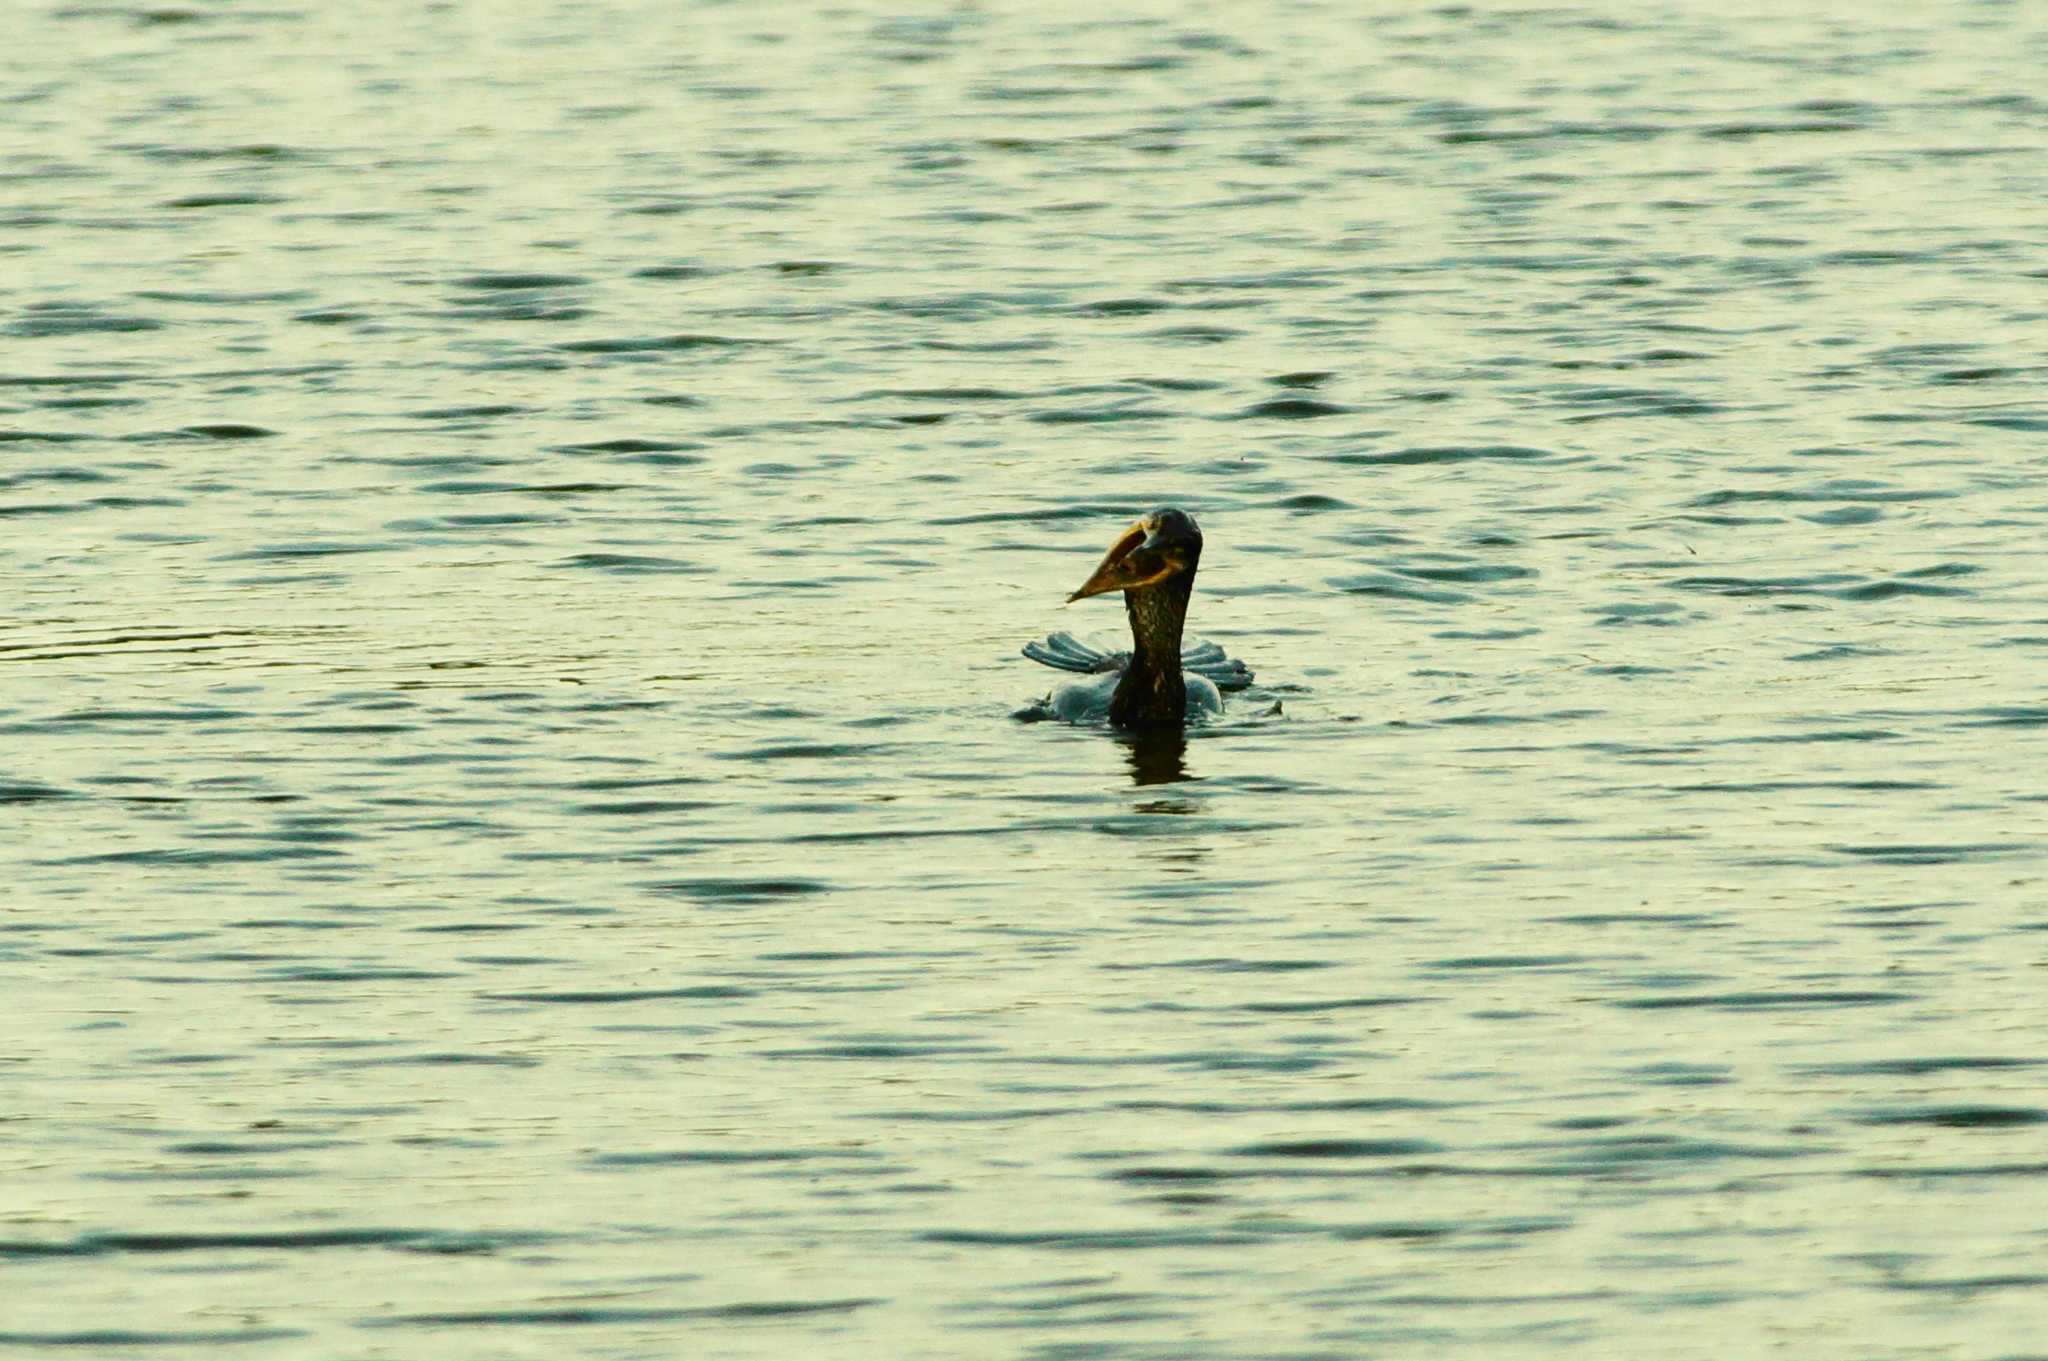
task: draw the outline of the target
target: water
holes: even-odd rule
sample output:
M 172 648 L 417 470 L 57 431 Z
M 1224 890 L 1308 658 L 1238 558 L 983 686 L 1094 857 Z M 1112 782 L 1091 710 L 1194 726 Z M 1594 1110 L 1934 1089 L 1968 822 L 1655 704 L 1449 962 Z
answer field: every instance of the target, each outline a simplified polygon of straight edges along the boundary
M 18 1355 L 705 1358 L 2010 1357 L 2040 1353 L 2048 1195 L 2042 1084 L 2046 699 L 2043 15 L 2026 4 L 1384 9 L 1328 5 L 782 9 L 746 5 L 302 6 L 20 6 L 0 63 L 0 573 L 10 601 L 0 639 L 0 980 L 0 1349 Z M 1058 606 L 1131 516 L 1158 503 L 1191 509 L 1209 536 L 1191 624 L 1259 672 L 1220 723 L 1150 742 L 1008 717 L 1058 679 L 1016 650 L 1054 627 L 1118 642 L 1114 600 Z

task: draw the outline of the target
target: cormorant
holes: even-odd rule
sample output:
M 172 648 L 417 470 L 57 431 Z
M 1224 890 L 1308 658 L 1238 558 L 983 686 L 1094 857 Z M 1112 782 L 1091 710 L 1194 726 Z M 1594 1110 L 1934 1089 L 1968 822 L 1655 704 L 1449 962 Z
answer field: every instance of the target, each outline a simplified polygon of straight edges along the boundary
M 1069 597 L 1069 602 L 1121 589 L 1133 636 L 1133 651 L 1104 654 L 1063 631 L 1024 646 L 1023 655 L 1058 669 L 1092 674 L 1094 679 L 1063 684 L 1050 698 L 1051 713 L 1069 722 L 1107 717 L 1112 724 L 1127 728 L 1178 726 L 1201 714 L 1222 712 L 1221 690 L 1238 690 L 1252 684 L 1253 672 L 1210 642 L 1183 651 L 1181 637 L 1204 540 L 1193 517 L 1178 509 L 1160 508 L 1141 517 L 1115 541 L 1091 577 Z

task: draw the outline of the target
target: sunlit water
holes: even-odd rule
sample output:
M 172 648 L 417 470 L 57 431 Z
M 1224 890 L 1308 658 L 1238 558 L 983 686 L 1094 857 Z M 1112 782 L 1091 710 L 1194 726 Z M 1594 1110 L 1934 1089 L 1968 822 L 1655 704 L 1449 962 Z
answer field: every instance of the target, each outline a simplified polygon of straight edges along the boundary
M 772 8 L 750 4 L 296 5 L 18 5 L 0 47 L 0 855 L 0 1349 L 71 1356 L 792 1358 L 2009 1357 L 2039 1355 L 2048 1318 L 2048 974 L 2048 650 L 2044 11 L 2027 3 L 1398 9 L 1343 4 Z M 1118 643 L 1115 598 L 1058 607 L 1134 513 L 1166 503 L 1198 514 L 1208 537 L 1191 627 L 1254 666 L 1259 684 L 1182 743 L 1010 718 L 1059 679 L 1016 650 L 1054 627 Z

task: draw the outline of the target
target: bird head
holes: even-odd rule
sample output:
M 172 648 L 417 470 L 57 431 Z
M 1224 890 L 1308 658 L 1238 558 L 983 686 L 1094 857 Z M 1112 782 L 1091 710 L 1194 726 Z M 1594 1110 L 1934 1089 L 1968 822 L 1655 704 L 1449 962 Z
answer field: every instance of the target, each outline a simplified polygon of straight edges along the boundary
M 1112 545 L 1091 577 L 1068 598 L 1070 602 L 1116 590 L 1130 591 L 1152 586 L 1194 571 L 1201 555 L 1202 535 L 1193 517 L 1178 509 L 1162 508 L 1140 517 Z

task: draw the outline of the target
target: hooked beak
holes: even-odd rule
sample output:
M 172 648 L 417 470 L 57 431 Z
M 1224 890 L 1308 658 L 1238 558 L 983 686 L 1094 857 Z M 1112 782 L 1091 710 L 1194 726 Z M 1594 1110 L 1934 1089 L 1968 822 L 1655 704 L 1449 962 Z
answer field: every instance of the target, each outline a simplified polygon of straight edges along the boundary
M 1185 560 L 1178 545 L 1161 544 L 1148 520 L 1140 520 L 1127 529 L 1111 547 L 1090 578 L 1068 597 L 1068 603 L 1114 590 L 1140 589 L 1166 579 L 1182 569 Z

